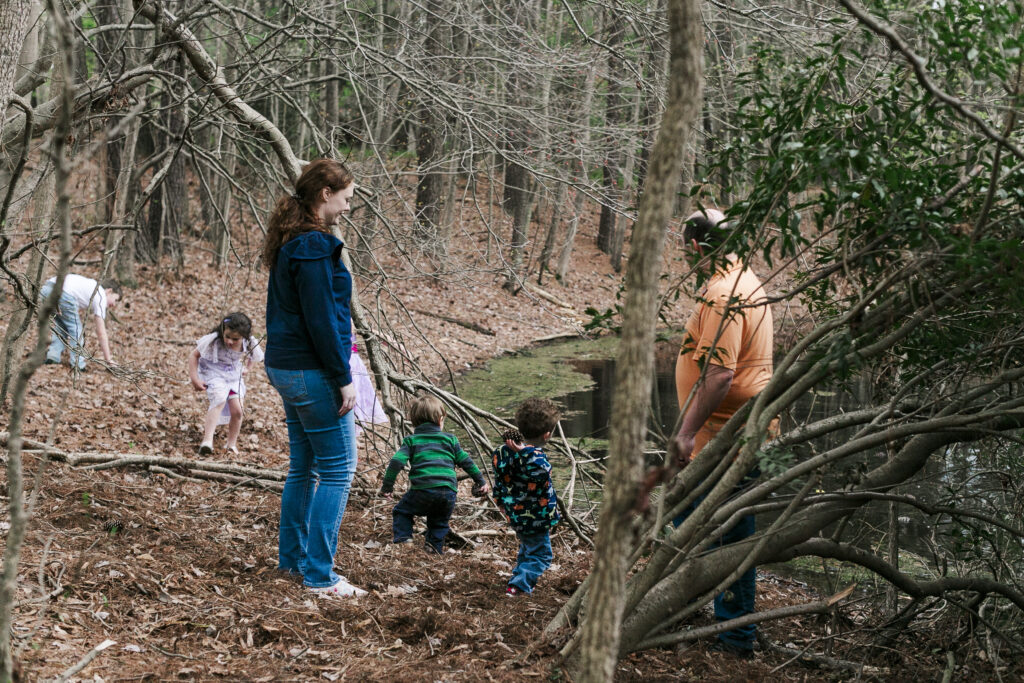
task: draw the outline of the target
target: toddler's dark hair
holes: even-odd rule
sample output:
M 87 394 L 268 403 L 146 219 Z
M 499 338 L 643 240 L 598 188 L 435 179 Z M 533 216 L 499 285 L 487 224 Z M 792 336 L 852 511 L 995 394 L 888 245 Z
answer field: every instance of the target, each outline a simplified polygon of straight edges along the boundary
M 561 413 L 555 403 L 547 399 L 537 398 L 529 398 L 522 403 L 516 412 L 515 421 L 519 430 L 526 439 L 535 439 L 553 430 L 559 419 Z
M 238 334 L 244 340 L 248 340 L 251 335 L 252 329 L 252 324 L 250 319 L 246 314 L 239 312 L 232 312 L 224 317 L 213 331 L 218 335 L 218 339 L 223 342 L 225 331 L 229 330 Z
M 426 423 L 440 424 L 446 413 L 443 403 L 437 398 L 430 394 L 424 394 L 416 397 L 410 406 L 409 411 L 409 419 L 414 426 Z

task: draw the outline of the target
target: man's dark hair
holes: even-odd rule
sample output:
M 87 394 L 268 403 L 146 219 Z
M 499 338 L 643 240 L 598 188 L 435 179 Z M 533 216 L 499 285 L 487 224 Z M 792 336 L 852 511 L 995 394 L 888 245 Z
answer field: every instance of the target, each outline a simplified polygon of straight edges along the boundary
M 728 236 L 730 231 L 729 225 L 724 221 L 715 221 L 703 215 L 699 215 L 692 218 L 685 223 L 683 236 L 685 244 L 690 244 L 693 239 L 700 245 L 708 250 L 713 250 L 720 246 Z
M 529 398 L 522 403 L 516 412 L 515 419 L 517 427 L 526 439 L 535 439 L 553 430 L 559 419 L 560 412 L 557 406 L 550 400 L 539 398 Z

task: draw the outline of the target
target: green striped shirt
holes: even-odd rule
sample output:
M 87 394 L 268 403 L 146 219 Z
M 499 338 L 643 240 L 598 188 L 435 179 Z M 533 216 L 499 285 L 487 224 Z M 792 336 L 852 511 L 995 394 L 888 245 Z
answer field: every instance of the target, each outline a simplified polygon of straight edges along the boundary
M 471 458 L 461 447 L 456 437 L 452 434 L 442 431 L 438 425 L 431 423 L 423 423 L 415 428 L 414 433 L 404 439 L 401 447 L 391 460 L 384 476 L 381 491 L 389 494 L 393 489 L 396 477 L 408 463 L 409 469 L 410 490 L 428 489 L 444 486 L 457 491 L 456 465 L 461 468 L 474 479 L 478 486 L 485 484 L 481 471 Z

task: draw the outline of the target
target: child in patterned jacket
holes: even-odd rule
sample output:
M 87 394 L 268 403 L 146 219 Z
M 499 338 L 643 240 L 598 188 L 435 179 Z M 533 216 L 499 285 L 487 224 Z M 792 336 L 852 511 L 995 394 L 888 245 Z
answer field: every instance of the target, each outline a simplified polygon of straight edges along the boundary
M 546 399 L 530 398 L 523 402 L 516 412 L 515 419 L 520 434 L 505 434 L 505 444 L 491 453 L 494 472 L 494 496 L 504 510 L 519 541 L 517 561 L 506 589 L 506 595 L 513 596 L 532 592 L 539 578 L 550 565 L 553 558 L 549 533 L 559 520 L 556 494 L 551 477 L 551 466 L 542 448 L 560 418 L 557 405 Z

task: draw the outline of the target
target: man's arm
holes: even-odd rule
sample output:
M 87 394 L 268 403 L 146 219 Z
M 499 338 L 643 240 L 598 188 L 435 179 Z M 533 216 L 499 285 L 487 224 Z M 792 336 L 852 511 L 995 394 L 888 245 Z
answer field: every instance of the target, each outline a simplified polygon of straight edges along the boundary
M 695 435 L 719 406 L 729 392 L 734 376 L 734 370 L 709 362 L 703 382 L 700 383 L 685 415 L 679 432 L 669 445 L 669 455 L 674 457 L 678 466 L 683 467 L 692 459 Z
M 109 363 L 113 362 L 109 346 L 108 336 L 106 331 L 104 318 L 98 316 L 94 316 L 96 327 L 97 336 L 100 346 L 101 351 L 105 361 Z

